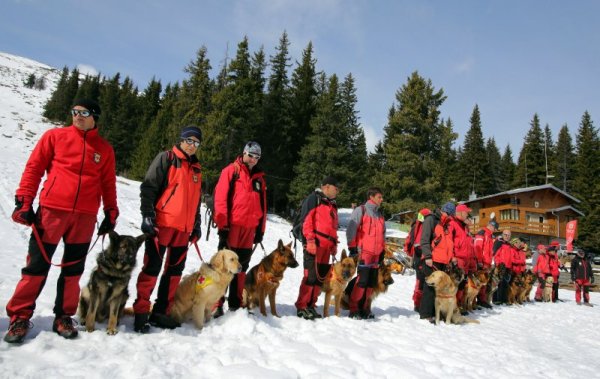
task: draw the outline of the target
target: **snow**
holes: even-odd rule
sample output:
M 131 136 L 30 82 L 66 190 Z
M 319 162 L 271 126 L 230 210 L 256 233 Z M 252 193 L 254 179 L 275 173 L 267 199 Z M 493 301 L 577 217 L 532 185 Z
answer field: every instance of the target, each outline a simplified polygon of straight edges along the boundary
M 593 308 L 576 306 L 573 291 L 560 290 L 561 302 L 554 304 L 538 303 L 479 311 L 473 315 L 481 324 L 435 326 L 419 319 L 411 305 L 415 276 L 397 276 L 389 291 L 376 299 L 373 306 L 375 320 L 359 321 L 340 316 L 310 322 L 297 318 L 294 306 L 302 273 L 301 268 L 287 270 L 277 296 L 279 318 L 256 316 L 240 310 L 209 322 L 203 331 L 198 331 L 190 323 L 171 331 L 152 328 L 149 335 L 138 335 L 132 331 L 132 317 L 124 317 L 116 337 L 105 334 L 106 323 L 97 325 L 97 331 L 90 333 L 81 330 L 77 340 L 65 340 L 51 331 L 52 313 L 58 269 L 53 267 L 32 319 L 34 326 L 21 346 L 14 346 L 0 341 L 0 377 L 12 378 L 67 377 L 103 378 L 171 377 L 308 378 L 429 378 L 433 377 L 492 378 L 596 378 L 600 353 L 600 304 L 597 293 L 592 294 Z M 0 239 L 4 246 L 2 250 L 3 264 L 0 268 L 0 304 L 7 304 L 20 277 L 20 270 L 25 262 L 29 230 L 12 222 L 9 217 L 14 205 L 13 196 L 29 153 L 42 132 L 53 126 L 42 119 L 42 108 L 58 78 L 58 71 L 31 60 L 0 53 L 0 212 Z M 140 235 L 139 183 L 119 177 L 118 198 L 121 214 L 117 228 L 118 233 Z M 267 251 L 274 249 L 279 238 L 288 243 L 290 225 L 279 217 L 269 216 L 264 244 Z M 48 89 L 42 92 L 24 88 L 21 84 L 30 73 L 45 74 L 49 81 Z M 204 259 L 209 259 L 216 249 L 217 239 L 214 229 L 208 242 L 203 238 L 200 245 Z M 85 286 L 102 244 L 100 240 L 90 254 L 81 283 Z M 192 249 L 188 257 L 185 274 L 199 268 L 200 259 Z M 9 321 L 6 315 L 0 315 L 0 330 L 6 330 Z M 252 266 L 264 256 L 260 247 L 254 254 Z M 340 232 L 341 249 L 346 247 L 345 234 Z M 131 280 L 130 293 L 135 296 L 135 280 Z M 59 261 L 62 249 L 59 245 L 54 261 Z M 143 250 L 137 254 L 140 262 Z

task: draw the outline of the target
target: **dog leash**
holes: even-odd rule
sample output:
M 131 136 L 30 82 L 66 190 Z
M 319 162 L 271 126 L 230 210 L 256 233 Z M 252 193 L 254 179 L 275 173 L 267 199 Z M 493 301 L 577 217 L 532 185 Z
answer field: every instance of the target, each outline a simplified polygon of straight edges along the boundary
M 193 246 L 194 246 L 201 261 L 204 263 L 204 260 L 202 256 L 198 245 L 197 242 L 193 242 Z
M 98 240 L 100 236 L 99 235 L 83 257 L 75 261 L 58 264 L 53 263 L 49 257 L 44 247 L 40 236 L 36 226 L 33 223 L 31 226 L 35 238 L 42 255 L 45 261 L 50 265 L 57 267 L 68 267 L 79 263 L 86 259 L 87 255 L 95 245 Z

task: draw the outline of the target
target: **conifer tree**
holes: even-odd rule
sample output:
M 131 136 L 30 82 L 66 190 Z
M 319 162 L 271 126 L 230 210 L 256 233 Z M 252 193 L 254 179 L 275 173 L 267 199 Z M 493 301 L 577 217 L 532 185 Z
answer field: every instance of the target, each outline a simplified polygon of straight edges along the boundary
M 458 135 L 454 132 L 452 119 L 448 118 L 445 123 L 442 119 L 440 126 L 440 149 L 437 157 L 435 157 L 436 165 L 434 165 L 433 175 L 440 184 L 440 193 L 439 197 L 446 199 L 451 198 L 456 193 L 456 189 L 461 179 L 456 175 L 457 167 L 457 155 L 456 151 L 453 147 Z M 423 203 L 421 207 L 431 205 Z
M 572 139 L 569 132 L 568 126 L 566 124 L 560 129 L 556 149 L 556 160 L 555 158 L 556 165 L 554 171 L 556 173 L 555 184 L 565 192 L 572 192 L 574 169 L 573 167 L 575 158 L 573 148 Z
M 79 71 L 75 67 L 71 72 L 66 84 L 65 89 L 63 96 L 61 100 L 60 108 L 62 113 L 62 117 L 58 119 L 66 124 L 69 125 L 72 123 L 72 118 L 70 114 L 70 111 L 77 94 L 79 85 Z
M 121 85 L 119 93 L 118 106 L 115 113 L 114 124 L 107 137 L 115 152 L 117 174 L 121 175 L 126 174 L 125 170 L 129 167 L 133 151 L 136 149 L 138 142 L 134 137 L 138 135 L 138 127 L 140 123 L 140 111 L 138 107 L 138 91 L 129 77 L 126 77 Z
M 119 106 L 120 92 L 120 73 L 116 73 L 110 80 L 103 79 L 100 91 L 99 105 L 102 111 L 99 121 L 100 126 L 99 133 L 110 141 L 111 141 L 111 134 L 114 128 L 117 128 L 116 119 L 117 111 Z
M 501 177 L 502 179 L 500 183 L 502 185 L 499 189 L 500 193 L 506 191 L 510 189 L 515 175 L 516 166 L 513 159 L 512 151 L 508 143 L 501 158 Z
M 26 88 L 30 88 L 30 89 L 34 87 L 36 81 L 36 77 L 34 73 L 31 73 L 23 83 Z
M 206 118 L 211 108 L 211 99 L 213 88 L 213 84 L 209 76 L 211 68 L 210 62 L 207 56 L 207 49 L 203 45 L 198 51 L 196 55 L 196 59 L 188 64 L 184 70 L 190 76 L 181 84 L 181 96 L 179 96 L 179 102 L 178 106 L 183 114 L 181 121 L 181 125 L 192 125 L 201 126 L 206 122 Z
M 50 120 L 55 121 L 59 121 L 64 117 L 62 105 L 63 101 L 61 100 L 64 98 L 68 80 L 69 76 L 69 70 L 66 65 L 62 70 L 57 86 L 50 98 L 44 107 L 44 111 L 43 115 Z
M 546 178 L 544 148 L 544 138 L 538 115 L 535 114 L 530 124 L 531 126 L 524 140 L 524 143 L 520 153 L 515 173 L 515 178 L 513 184 L 514 187 L 530 187 L 545 184 Z
M 443 94 L 443 90 L 435 91 L 430 80 L 426 80 L 420 76 L 418 72 L 414 72 L 408 79 L 406 84 L 396 93 L 397 104 L 390 113 L 388 123 L 384 129 L 384 138 L 383 143 L 385 154 L 385 168 L 378 174 L 377 182 L 381 184 L 387 196 L 390 211 L 394 212 L 407 209 L 415 209 L 417 204 L 426 202 L 436 204 L 444 200 L 441 196 L 441 184 L 432 175 L 436 165 L 434 157 L 438 156 L 440 145 L 439 121 L 440 107 L 446 98 Z
M 86 98 L 98 101 L 100 94 L 100 89 L 101 85 L 100 80 L 100 76 L 99 74 L 96 76 L 92 76 L 86 75 L 84 79 L 81 82 L 75 96 L 76 99 L 82 98 Z
M 470 119 L 470 127 L 465 137 L 462 149 L 462 153 L 459 159 L 457 176 L 462 178 L 460 185 L 456 194 L 459 198 L 464 199 L 468 197 L 471 192 L 475 192 L 478 196 L 487 195 L 493 192 L 492 185 L 491 172 L 487 156 L 482 130 L 480 114 L 478 105 L 475 105 Z
M 556 149 L 555 145 L 553 141 L 551 129 L 547 123 L 544 130 L 544 151 L 545 157 L 546 179 L 546 183 L 551 183 L 551 184 L 556 182 L 556 176 L 554 170 L 556 166 Z
M 492 194 L 502 192 L 506 185 L 503 181 L 503 176 L 502 157 L 493 137 L 487 140 L 486 147 L 486 158 L 488 165 L 489 172 L 488 175 L 491 181 L 491 186 L 489 190 L 488 194 Z

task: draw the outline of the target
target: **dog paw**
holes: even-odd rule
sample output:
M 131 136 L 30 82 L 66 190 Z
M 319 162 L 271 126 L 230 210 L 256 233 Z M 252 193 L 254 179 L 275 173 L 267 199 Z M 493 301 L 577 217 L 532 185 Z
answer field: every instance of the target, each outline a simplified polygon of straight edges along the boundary
M 119 332 L 118 331 L 115 327 L 115 329 L 107 329 L 107 334 L 110 335 L 115 335 Z
M 95 328 L 93 327 L 86 327 L 86 331 L 89 332 L 94 332 L 95 330 Z

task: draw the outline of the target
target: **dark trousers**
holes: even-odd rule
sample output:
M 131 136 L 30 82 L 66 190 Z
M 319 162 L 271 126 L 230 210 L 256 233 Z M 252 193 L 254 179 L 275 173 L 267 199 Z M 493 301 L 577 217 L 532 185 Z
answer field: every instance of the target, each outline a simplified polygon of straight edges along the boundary
M 435 317 L 435 289 L 424 282 L 423 289 L 423 293 L 419 309 L 420 319 Z M 441 263 L 434 262 L 433 267 L 427 266 L 423 261 L 422 267 L 423 277 L 425 278 L 427 277 L 436 270 L 440 270 L 444 271 L 446 269 L 446 265 Z

